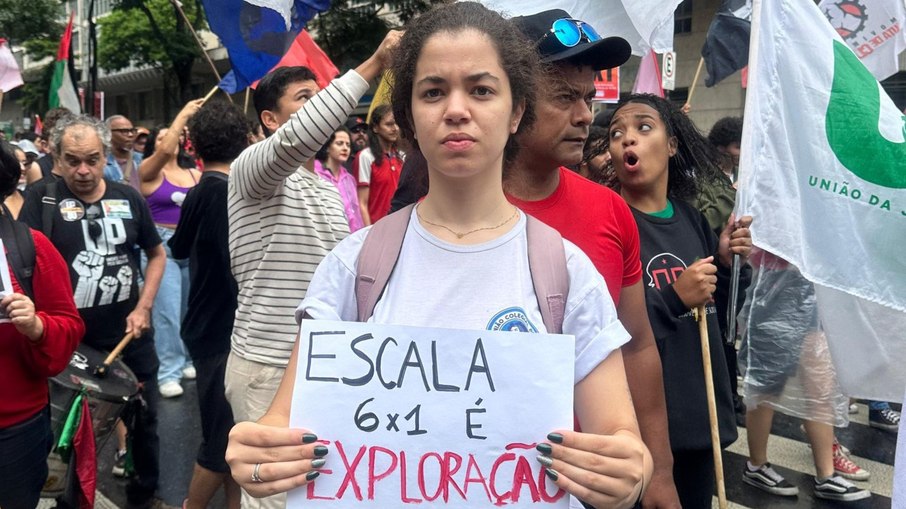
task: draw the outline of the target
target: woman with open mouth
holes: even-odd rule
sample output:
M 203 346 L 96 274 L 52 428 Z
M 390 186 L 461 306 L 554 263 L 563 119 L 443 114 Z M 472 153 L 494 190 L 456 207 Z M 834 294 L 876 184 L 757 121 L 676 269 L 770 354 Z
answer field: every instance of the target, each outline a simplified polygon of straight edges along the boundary
M 737 432 L 728 374 L 713 297 L 727 298 L 732 254 L 739 254 L 743 265 L 751 250 L 750 217 L 731 218 L 718 239 L 703 215 L 687 202 L 697 195 L 700 182 L 720 177 L 719 155 L 685 115 L 669 101 L 649 94 L 632 96 L 619 105 L 610 123 L 610 150 L 620 192 L 629 205 L 638 224 L 648 312 L 662 362 L 671 446 L 674 458 L 674 479 L 682 506 L 686 509 L 710 508 L 715 482 L 715 474 L 698 325 L 691 310 L 705 305 L 708 326 L 721 447 L 726 447 L 737 439 Z M 750 271 L 746 271 L 739 287 L 745 289 Z

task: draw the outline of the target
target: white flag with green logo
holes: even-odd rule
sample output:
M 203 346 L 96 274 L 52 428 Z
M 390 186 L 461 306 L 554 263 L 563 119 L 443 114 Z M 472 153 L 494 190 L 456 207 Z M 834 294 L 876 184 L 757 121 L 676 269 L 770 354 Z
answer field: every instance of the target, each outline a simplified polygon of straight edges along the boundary
M 906 194 L 906 119 L 813 2 L 800 0 L 764 0 L 754 9 L 749 76 L 740 167 L 738 211 L 756 217 L 752 230 L 755 244 L 793 263 L 818 289 L 819 307 L 837 367 L 840 384 L 850 396 L 901 398 L 906 377 Z

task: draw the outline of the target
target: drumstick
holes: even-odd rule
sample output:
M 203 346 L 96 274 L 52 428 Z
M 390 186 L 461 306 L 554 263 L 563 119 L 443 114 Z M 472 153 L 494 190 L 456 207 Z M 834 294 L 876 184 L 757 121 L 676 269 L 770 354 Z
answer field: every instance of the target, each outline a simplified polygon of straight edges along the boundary
M 135 336 L 134 332 L 130 332 L 122 339 L 114 349 L 106 358 L 103 362 L 102 365 L 97 367 L 96 374 L 100 375 L 104 375 L 107 367 L 108 367 L 114 362 L 117 357 Z

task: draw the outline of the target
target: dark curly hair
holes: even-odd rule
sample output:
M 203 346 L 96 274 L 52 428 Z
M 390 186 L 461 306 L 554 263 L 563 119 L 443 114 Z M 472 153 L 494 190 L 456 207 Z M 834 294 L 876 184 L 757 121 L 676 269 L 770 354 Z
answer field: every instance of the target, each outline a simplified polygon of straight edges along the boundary
M 13 193 L 16 189 L 22 172 L 20 163 L 14 151 L 21 150 L 6 141 L 0 141 L 0 203 Z
M 741 143 L 743 120 L 741 117 L 724 117 L 717 121 L 712 128 L 708 135 L 708 140 L 714 145 L 718 147 L 726 147 L 733 143 Z
M 708 141 L 689 118 L 674 103 L 651 94 L 634 94 L 619 103 L 614 112 L 614 119 L 620 109 L 629 104 L 646 104 L 658 113 L 665 126 L 667 136 L 677 138 L 677 153 L 669 159 L 667 194 L 669 198 L 690 201 L 698 195 L 702 183 L 712 183 L 720 180 L 721 172 L 718 163 L 721 159 L 721 155 L 713 144 Z
M 225 101 L 212 101 L 205 104 L 190 120 L 188 125 L 189 135 L 198 157 L 206 163 L 230 163 L 249 145 L 249 121 L 239 108 Z
M 413 147 L 418 148 L 418 142 L 414 138 L 414 128 L 412 120 L 412 97 L 416 65 L 422 49 L 430 37 L 440 32 L 455 33 L 470 29 L 483 33 L 491 40 L 497 51 L 500 63 L 508 78 L 512 95 L 513 107 L 525 103 L 525 110 L 519 126 L 519 133 L 530 128 L 535 119 L 534 101 L 539 65 L 539 57 L 534 47 L 514 25 L 499 14 L 475 2 L 457 2 L 439 6 L 417 18 L 407 26 L 394 58 L 392 69 L 395 81 L 392 91 L 392 101 L 395 118 L 403 137 L 411 143 Z M 511 135 L 505 147 L 504 158 L 506 163 L 512 162 L 518 150 L 515 135 Z
M 345 126 L 341 126 L 333 132 L 325 143 L 318 151 L 315 156 L 316 160 L 323 162 L 327 160 L 328 156 L 328 152 L 330 145 L 335 141 L 337 132 L 344 132 L 348 135 L 350 135 L 350 143 L 351 141 L 351 136 L 349 130 Z M 351 145 L 350 150 L 351 152 Z

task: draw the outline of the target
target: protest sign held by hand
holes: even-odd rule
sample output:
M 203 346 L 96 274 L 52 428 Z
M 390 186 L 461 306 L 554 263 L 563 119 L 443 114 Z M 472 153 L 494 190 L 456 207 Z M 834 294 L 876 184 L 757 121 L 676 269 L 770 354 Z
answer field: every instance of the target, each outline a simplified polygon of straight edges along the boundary
M 571 429 L 573 418 L 573 391 L 574 339 L 570 336 L 422 328 L 341 322 L 303 321 L 290 427 L 312 429 L 331 452 L 317 480 L 290 494 L 287 507 L 299 507 L 324 501 L 334 507 L 397 507 L 402 504 L 438 501 L 452 507 L 483 507 L 494 505 L 568 507 L 569 496 L 546 478 L 544 467 L 535 460 L 537 441 L 555 429 Z

